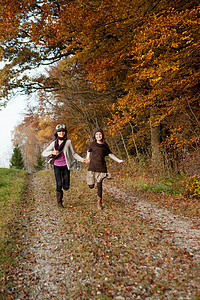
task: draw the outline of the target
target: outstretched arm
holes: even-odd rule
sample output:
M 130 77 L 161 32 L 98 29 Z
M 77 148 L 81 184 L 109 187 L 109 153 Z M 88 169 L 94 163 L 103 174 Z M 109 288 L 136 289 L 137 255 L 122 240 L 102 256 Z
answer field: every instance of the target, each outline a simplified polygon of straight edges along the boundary
M 88 165 L 90 162 L 90 153 L 92 152 L 87 151 L 86 162 Z
M 81 162 L 85 162 L 87 161 L 75 152 L 73 147 L 72 144 L 71 140 L 69 140 L 69 145 L 71 153 L 76 160 Z
M 124 163 L 124 160 L 121 160 L 117 158 L 114 154 L 110 153 L 109 156 L 110 158 L 119 163 Z
M 92 152 L 87 151 L 87 157 L 86 157 L 89 161 L 90 155 L 90 153 Z

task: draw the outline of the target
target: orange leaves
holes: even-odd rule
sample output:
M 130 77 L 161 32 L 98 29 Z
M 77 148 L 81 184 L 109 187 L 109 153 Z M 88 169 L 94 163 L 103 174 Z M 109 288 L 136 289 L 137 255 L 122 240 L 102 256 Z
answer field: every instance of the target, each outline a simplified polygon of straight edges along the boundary
M 38 129 L 37 136 L 39 143 L 45 142 L 43 141 L 45 140 L 50 140 L 52 138 L 52 134 L 54 131 L 54 124 L 52 124 L 52 120 L 47 116 L 43 117 L 41 117 L 39 122 L 38 125 Z
M 8 39 L 12 37 L 17 33 L 19 25 L 20 25 L 20 20 L 26 13 L 29 7 L 29 1 L 25 0 L 23 1 L 15 0 L 5 1 L 1 0 L 0 3 L 0 39 L 3 38 Z
M 6 60 L 13 60 L 12 68 L 16 69 L 34 66 L 44 62 L 54 62 L 66 57 L 70 58 L 53 69 L 46 80 L 38 80 L 38 87 L 54 91 L 56 102 L 53 109 L 58 118 L 62 113 L 62 119 L 69 121 L 70 133 L 77 144 L 77 150 L 81 149 L 91 138 L 92 127 L 97 123 L 104 126 L 112 136 L 121 130 L 126 136 L 132 152 L 133 145 L 131 135 L 136 134 L 136 143 L 148 148 L 145 134 L 149 136 L 149 125 L 152 120 L 149 116 L 150 106 L 154 106 L 157 114 L 153 121 L 163 125 L 162 139 L 170 145 L 170 141 L 180 146 L 189 142 L 193 145 L 197 142 L 194 136 L 198 136 L 198 128 L 193 137 L 189 135 L 189 130 L 193 130 L 193 123 L 199 109 L 190 105 L 199 97 L 198 86 L 199 76 L 198 57 L 200 28 L 198 19 L 199 7 L 192 4 L 185 3 L 180 5 L 179 1 L 145 1 L 134 2 L 130 0 L 120 1 L 111 0 L 107 1 L 55 1 L 51 0 L 40 2 L 27 0 L 23 1 L 11 0 L 7 6 L 0 25 L 0 33 L 2 30 L 2 39 L 6 39 L 11 34 L 16 45 L 5 49 Z M 13 86 L 12 69 L 7 68 L 2 81 L 6 91 Z M 185 130 L 184 136 L 175 141 L 178 137 L 175 131 L 171 134 L 169 126 L 172 122 L 176 128 L 180 122 Z M 46 137 L 42 131 L 39 134 L 39 139 L 50 137 L 50 126 L 48 126 Z M 4 34 L 3 20 L 9 33 Z M 28 45 L 30 40 L 30 48 L 24 49 L 22 45 Z M 190 127 L 186 133 L 186 119 Z M 0 4 L 3 8 L 4 0 L 0 0 Z M 26 77 L 26 84 L 31 86 Z M 130 123 L 133 127 L 131 132 Z

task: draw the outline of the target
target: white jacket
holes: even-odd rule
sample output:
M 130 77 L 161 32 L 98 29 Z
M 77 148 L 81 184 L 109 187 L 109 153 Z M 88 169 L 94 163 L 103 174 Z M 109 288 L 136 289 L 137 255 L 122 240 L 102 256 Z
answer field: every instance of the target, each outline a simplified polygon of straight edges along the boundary
M 71 140 L 67 140 L 63 149 L 63 154 L 64 152 L 66 162 L 68 169 L 71 169 L 73 165 L 74 161 L 74 159 L 79 160 L 77 161 L 83 162 L 84 159 L 81 157 L 74 151 Z M 42 152 L 42 156 L 45 157 L 47 157 L 52 155 L 52 151 L 54 151 L 55 150 L 54 145 L 55 145 L 55 141 L 54 141 Z

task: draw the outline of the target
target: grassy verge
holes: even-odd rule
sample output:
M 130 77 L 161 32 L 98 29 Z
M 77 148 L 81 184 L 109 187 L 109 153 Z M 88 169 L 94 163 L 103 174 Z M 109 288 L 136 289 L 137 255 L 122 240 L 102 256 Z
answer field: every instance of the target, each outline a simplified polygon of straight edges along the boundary
M 148 167 L 144 166 L 139 168 L 137 164 L 133 164 L 132 166 L 125 166 L 121 167 L 112 164 L 110 167 L 111 172 L 117 185 L 124 189 L 134 192 L 135 194 L 144 199 L 155 203 L 162 208 L 164 206 L 168 209 L 174 213 L 188 217 L 199 217 L 200 213 L 200 202 L 199 195 L 186 195 L 186 187 L 188 190 L 188 179 L 186 175 L 172 175 L 169 177 L 163 177 L 159 176 L 151 171 Z M 116 172 L 116 166 L 118 169 Z
M 21 223 L 20 218 L 21 218 L 24 201 L 22 201 L 23 197 L 23 192 L 25 185 L 27 173 L 22 170 L 0 168 L 0 232 L 0 287 L 5 283 L 6 279 L 5 275 L 8 270 L 13 267 L 18 250 L 19 246 L 18 241 L 18 233 L 20 229 Z

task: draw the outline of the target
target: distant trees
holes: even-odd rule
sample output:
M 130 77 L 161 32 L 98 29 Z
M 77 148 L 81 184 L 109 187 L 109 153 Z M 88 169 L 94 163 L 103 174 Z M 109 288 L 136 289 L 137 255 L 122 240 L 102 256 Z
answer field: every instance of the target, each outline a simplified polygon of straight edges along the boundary
M 34 169 L 34 165 L 35 163 L 38 150 L 38 145 L 36 135 L 36 130 L 33 126 L 33 125 L 22 123 L 16 127 L 13 133 L 13 137 L 12 140 L 15 145 L 16 142 L 19 146 L 22 154 L 25 167 L 28 172 L 32 172 Z
M 15 127 L 12 133 L 12 142 L 18 144 L 21 150 L 25 167 L 28 172 L 32 172 L 39 168 L 43 167 L 43 163 L 41 155 L 41 150 L 46 142 L 49 142 L 49 139 L 52 139 L 53 135 L 53 130 L 51 123 L 49 126 L 49 119 L 45 116 L 39 116 L 38 111 L 38 107 L 36 111 L 33 111 L 31 108 L 28 112 L 21 124 Z
M 14 147 L 12 156 L 10 162 L 10 168 L 23 169 L 24 169 L 24 165 L 22 153 L 20 149 L 18 144 L 17 143 Z

